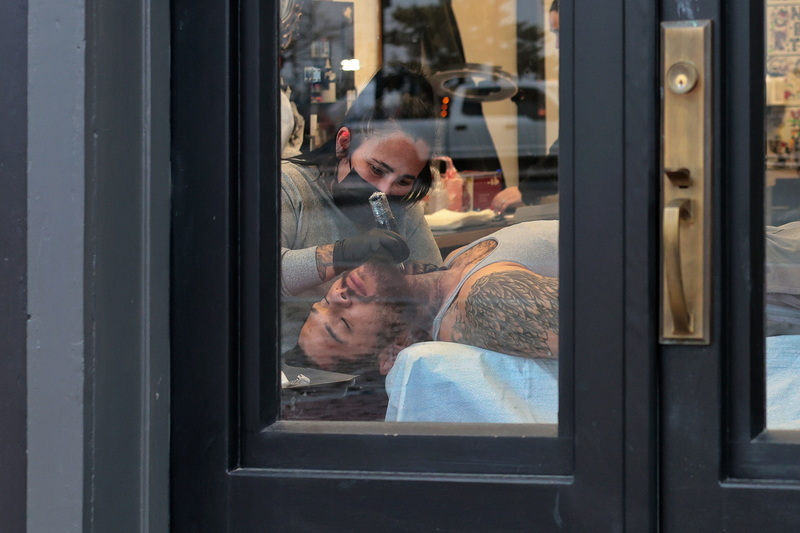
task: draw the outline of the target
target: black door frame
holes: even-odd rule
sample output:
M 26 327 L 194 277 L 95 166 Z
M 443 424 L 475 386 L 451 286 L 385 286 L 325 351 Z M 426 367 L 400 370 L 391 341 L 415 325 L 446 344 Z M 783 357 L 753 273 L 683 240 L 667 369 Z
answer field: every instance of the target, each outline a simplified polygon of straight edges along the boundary
M 267 458 L 259 440 L 275 417 L 277 401 L 277 362 L 264 354 L 276 353 L 277 248 L 277 5 L 269 1 L 174 0 L 173 9 L 173 174 L 171 522 L 175 531 L 330 530 L 333 522 L 352 528 L 471 530 L 562 530 L 583 531 L 654 530 L 656 507 L 654 300 L 656 296 L 652 237 L 656 227 L 657 100 L 655 92 L 641 89 L 655 86 L 657 58 L 657 8 L 646 0 L 578 1 L 562 5 L 562 38 L 561 190 L 562 194 L 562 353 L 579 354 L 561 377 L 573 376 L 562 397 L 561 435 L 567 435 L 567 469 L 540 461 L 536 454 L 554 441 L 557 449 L 565 439 L 499 439 L 507 444 L 476 443 L 467 462 L 455 469 L 446 462 L 447 441 L 459 447 L 464 438 L 405 436 L 402 440 L 361 433 L 312 435 L 284 432 Z M 352 450 L 365 442 L 380 447 L 377 461 L 367 469 L 357 468 Z M 296 446 L 318 453 L 309 465 L 290 460 Z M 405 453 L 424 458 L 421 467 L 397 469 Z M 485 457 L 506 452 L 503 462 L 487 463 Z M 333 468 L 345 455 L 345 469 Z
M 0 366 L 0 424 L 3 428 L 4 438 L 0 439 L 0 492 L 4 495 L 0 504 L 0 520 L 9 531 L 24 531 L 26 526 L 27 494 L 27 348 L 27 236 L 27 209 L 28 67 L 28 0 L 16 0 L 0 5 L 0 70 L 4 73 L 0 88 L 0 178 L 4 191 L 0 198 L 0 247 L 4 256 L 0 271 L 0 346 L 3 352 L 3 360 Z

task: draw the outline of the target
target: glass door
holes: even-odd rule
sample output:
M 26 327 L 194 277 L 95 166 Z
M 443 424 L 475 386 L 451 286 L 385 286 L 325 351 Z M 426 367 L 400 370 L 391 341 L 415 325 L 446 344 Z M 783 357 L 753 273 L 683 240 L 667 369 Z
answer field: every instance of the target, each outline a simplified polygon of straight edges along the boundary
M 254 531 L 419 530 L 462 531 L 790 531 L 798 503 L 799 455 L 791 408 L 795 284 L 776 284 L 773 275 L 791 274 L 792 183 L 795 175 L 794 18 L 800 9 L 789 2 L 700 2 L 576 1 L 557 4 L 532 0 L 393 2 L 174 0 L 173 5 L 173 357 L 172 520 L 174 530 Z M 709 21 L 709 228 L 708 336 L 702 343 L 661 343 L 662 96 L 666 90 L 660 23 Z M 379 277 L 359 273 L 364 234 L 376 229 L 391 270 L 455 272 L 447 256 L 463 244 L 495 250 L 503 240 L 493 233 L 531 223 L 540 228 L 555 223 L 556 271 L 536 272 L 540 297 L 519 299 L 523 308 L 538 300 L 537 317 L 549 317 L 543 335 L 512 345 L 512 316 L 480 311 L 482 322 L 447 313 L 467 307 L 467 300 L 439 301 L 426 316 L 415 281 L 388 298 L 375 291 Z M 384 192 L 397 228 L 347 210 L 377 192 Z M 409 95 L 422 114 L 396 120 Z M 531 227 L 512 247 L 547 240 Z M 547 391 L 541 411 L 530 409 L 532 392 Z M 536 184 L 532 201 L 521 192 L 527 179 Z M 507 287 L 519 271 L 514 266 L 497 287 Z M 357 318 L 347 315 L 355 300 L 366 312 Z M 470 289 L 470 269 L 455 282 Z
M 650 462 L 652 442 L 633 454 L 623 453 L 624 424 L 641 424 L 629 438 L 646 439 L 648 414 L 625 415 L 625 206 L 624 167 L 651 173 L 654 160 L 627 159 L 626 105 L 636 105 L 652 121 L 658 104 L 652 91 L 625 100 L 625 84 L 654 68 L 652 57 L 640 56 L 634 77 L 626 79 L 625 5 L 528 1 L 466 2 L 284 2 L 282 6 L 261 2 L 177 2 L 174 6 L 173 141 L 174 187 L 172 517 L 174 529 L 253 530 L 525 530 L 533 523 L 542 529 L 596 530 L 596 524 L 649 523 L 655 477 L 645 468 L 626 482 L 626 461 Z M 392 353 L 395 337 L 334 354 L 350 366 L 338 366 L 313 341 L 343 346 L 352 330 L 388 313 L 377 307 L 364 319 L 304 325 L 350 297 L 366 304 L 380 303 L 366 277 L 337 271 L 356 255 L 335 246 L 378 228 L 375 220 L 354 221 L 337 202 L 347 196 L 363 199 L 361 187 L 349 192 L 344 183 L 368 184 L 384 193 L 410 253 L 389 260 L 413 273 L 413 260 L 454 271 L 446 259 L 455 248 L 474 242 L 492 251 L 503 241 L 513 249 L 536 242 L 548 261 L 529 267 L 508 256 L 496 292 L 521 276 L 540 290 L 517 301 L 524 307 L 539 306 L 522 327 L 512 325 L 522 314 L 477 313 L 492 320 L 468 325 L 443 302 L 438 330 L 421 328 L 424 337 Z M 402 107 L 408 94 L 435 113 L 404 130 L 391 115 L 366 117 L 363 109 Z M 413 374 L 447 353 L 409 354 L 409 346 L 448 344 L 457 362 L 435 376 Z M 308 215 L 329 240 L 304 246 L 289 243 L 286 229 L 300 228 Z M 311 299 L 291 285 L 314 277 L 331 286 Z M 308 307 L 292 342 L 285 329 L 294 302 Z M 656 12 L 630 24 L 654 46 Z M 427 83 L 415 83 L 403 64 L 414 62 L 425 68 Z M 410 191 L 397 191 L 369 175 L 376 170 L 384 172 Z M 624 512 L 627 493 L 644 495 L 645 506 Z M 313 152 L 327 146 L 330 162 L 308 165 Z M 495 231 L 516 228 L 522 232 L 511 240 L 488 237 Z M 521 199 L 523 177 L 534 183 L 532 200 Z M 424 254 L 430 236 L 408 228 L 428 226 L 436 249 Z M 375 139 L 397 141 L 394 149 L 368 153 L 367 148 L 384 148 Z M 634 342 L 652 351 L 651 337 L 637 337 Z M 285 118 L 290 118 L 285 141 L 277 135 Z M 457 283 L 479 282 L 465 270 Z M 397 163 L 392 158 L 405 150 L 414 156 Z M 434 218 L 441 210 L 459 228 Z M 372 339 L 395 330 L 379 326 Z M 343 211 L 311 209 L 315 202 Z M 510 343 L 515 332 L 530 338 Z M 436 124 L 439 137 L 424 136 Z M 538 338 L 530 336 L 541 316 Z M 541 413 L 530 407 L 543 398 Z M 298 340 L 310 328 L 310 342 Z

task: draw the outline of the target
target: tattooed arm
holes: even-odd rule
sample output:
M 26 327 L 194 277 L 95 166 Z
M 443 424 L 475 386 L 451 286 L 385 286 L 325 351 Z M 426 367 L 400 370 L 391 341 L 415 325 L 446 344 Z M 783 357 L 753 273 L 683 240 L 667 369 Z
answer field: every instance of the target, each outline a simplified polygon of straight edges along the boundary
M 317 269 L 321 282 L 327 281 L 335 277 L 335 272 L 333 264 L 333 252 L 334 244 L 328 244 L 330 245 L 319 246 L 316 248 L 315 255 Z
M 516 356 L 553 358 L 558 356 L 558 279 L 540 276 L 514 263 L 499 263 L 480 270 L 463 285 L 456 300 L 443 321 L 440 339 L 475 346 Z

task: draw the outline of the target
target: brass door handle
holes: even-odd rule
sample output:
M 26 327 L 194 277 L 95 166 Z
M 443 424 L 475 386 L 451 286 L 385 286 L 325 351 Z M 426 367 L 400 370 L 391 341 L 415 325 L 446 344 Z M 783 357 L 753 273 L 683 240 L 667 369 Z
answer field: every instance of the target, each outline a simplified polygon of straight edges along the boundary
M 708 344 L 710 340 L 711 277 L 713 139 L 712 100 L 711 21 L 694 20 L 690 21 L 662 22 L 662 117 L 660 190 L 661 226 L 660 325 L 659 337 L 662 344 Z
M 687 222 L 691 221 L 690 200 L 683 198 L 678 198 L 673 200 L 664 208 L 662 229 L 663 235 L 665 279 L 674 332 L 680 334 L 690 334 L 693 329 L 692 317 L 688 309 L 683 280 L 680 242 L 681 222 Z

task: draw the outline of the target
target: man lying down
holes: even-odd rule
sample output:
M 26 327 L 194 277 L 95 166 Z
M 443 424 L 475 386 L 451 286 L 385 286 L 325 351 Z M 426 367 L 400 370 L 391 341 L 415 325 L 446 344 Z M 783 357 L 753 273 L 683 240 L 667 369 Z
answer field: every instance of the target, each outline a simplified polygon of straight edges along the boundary
M 558 358 L 558 221 L 534 221 L 507 227 L 451 253 L 440 270 L 406 277 L 395 265 L 379 257 L 346 273 L 334 283 L 324 298 L 315 304 L 300 333 L 299 344 L 309 363 L 326 370 L 347 371 L 370 360 L 377 363 L 381 374 L 388 374 L 399 351 L 414 343 L 427 340 L 450 341 L 526 358 Z

